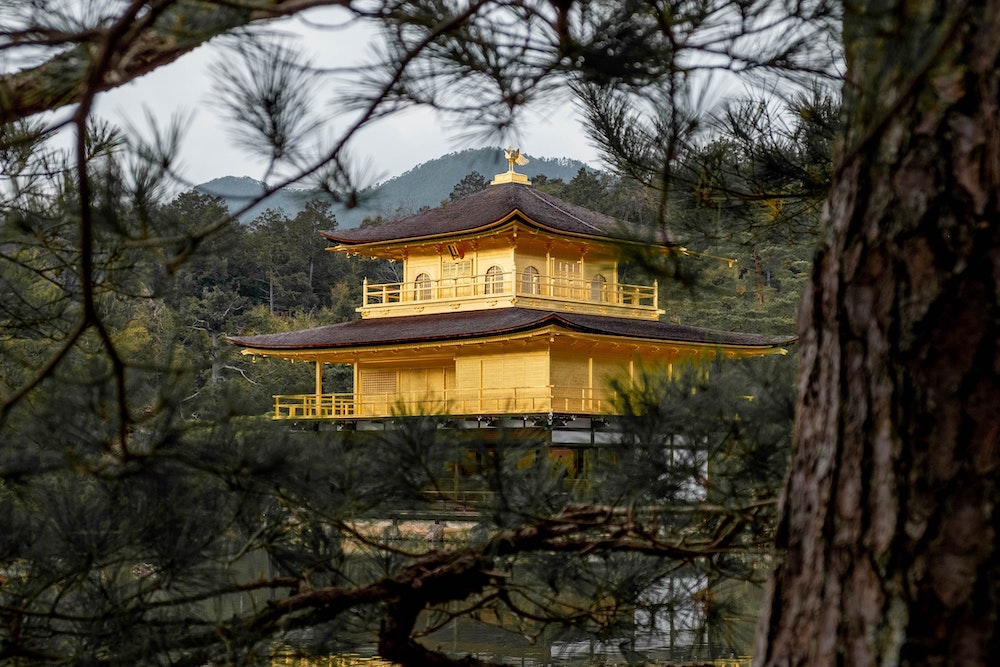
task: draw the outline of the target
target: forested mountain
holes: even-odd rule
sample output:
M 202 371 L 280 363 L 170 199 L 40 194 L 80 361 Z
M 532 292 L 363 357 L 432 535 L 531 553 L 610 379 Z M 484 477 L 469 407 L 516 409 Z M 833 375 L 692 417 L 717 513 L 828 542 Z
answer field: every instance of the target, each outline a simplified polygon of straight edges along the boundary
M 235 212 L 262 195 L 266 184 L 246 176 L 224 176 L 196 186 L 195 190 L 204 194 L 222 199 L 226 204 L 230 212 Z M 304 189 L 292 188 L 284 188 L 275 192 L 265 200 L 258 203 L 239 216 L 241 221 L 248 222 L 256 218 L 268 209 L 279 210 L 292 217 L 303 209 L 306 203 L 317 198 L 326 199 L 325 195 Z
M 389 179 L 361 193 L 358 206 L 349 209 L 331 201 L 331 210 L 336 217 L 341 228 L 357 227 L 366 217 L 390 218 L 416 211 L 423 207 L 433 207 L 447 199 L 454 186 L 471 172 L 477 172 L 489 179 L 493 174 L 506 171 L 507 164 L 499 147 L 492 148 L 470 149 L 451 153 L 420 164 L 400 175 Z M 196 186 L 197 191 L 223 198 L 231 211 L 237 210 L 264 192 L 265 185 L 248 177 L 225 176 Z M 239 217 L 245 222 L 252 220 L 269 208 L 282 210 L 288 215 L 293 217 L 302 210 L 307 202 L 317 198 L 328 201 L 327 195 L 304 189 L 286 188 L 278 191 Z M 586 164 L 574 159 L 529 156 L 530 162 L 518 170 L 532 178 L 542 175 L 549 179 L 570 180 Z

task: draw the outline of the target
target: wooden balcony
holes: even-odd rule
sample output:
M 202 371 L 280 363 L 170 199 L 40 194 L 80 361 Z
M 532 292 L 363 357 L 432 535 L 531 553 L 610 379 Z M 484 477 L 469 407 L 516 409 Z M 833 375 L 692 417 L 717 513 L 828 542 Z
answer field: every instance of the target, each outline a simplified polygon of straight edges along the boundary
M 537 275 L 526 279 L 523 274 L 496 273 L 471 277 L 378 284 L 364 281 L 361 307 L 357 309 L 365 318 L 426 313 L 452 312 L 459 309 L 473 310 L 504 306 L 514 306 L 656 320 L 661 312 L 658 308 L 658 286 L 621 284 Z
M 584 387 L 568 388 L 550 387 L 546 388 L 502 389 L 466 389 L 416 394 L 398 393 L 359 397 L 349 393 L 323 394 L 275 395 L 274 420 L 342 420 L 384 418 L 402 415 L 448 415 L 452 416 L 545 414 L 550 413 L 581 415 L 607 415 L 613 413 L 616 404 L 614 392 Z

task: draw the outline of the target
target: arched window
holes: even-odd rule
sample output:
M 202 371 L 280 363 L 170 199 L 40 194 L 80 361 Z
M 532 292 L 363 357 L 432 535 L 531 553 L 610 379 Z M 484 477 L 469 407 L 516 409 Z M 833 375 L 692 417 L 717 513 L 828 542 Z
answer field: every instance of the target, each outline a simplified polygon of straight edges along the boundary
M 504 289 L 504 278 L 503 269 L 499 266 L 493 265 L 486 272 L 485 277 L 484 294 L 496 294 L 503 293 Z
M 420 273 L 414 281 L 414 300 L 428 300 L 432 298 L 431 277 L 426 273 Z
M 591 301 L 601 301 L 603 302 L 608 300 L 608 295 L 607 282 L 604 276 L 600 274 L 596 274 L 591 281 Z
M 536 295 L 540 294 L 540 280 L 539 271 L 533 266 L 527 266 L 522 270 L 521 293 L 531 295 Z

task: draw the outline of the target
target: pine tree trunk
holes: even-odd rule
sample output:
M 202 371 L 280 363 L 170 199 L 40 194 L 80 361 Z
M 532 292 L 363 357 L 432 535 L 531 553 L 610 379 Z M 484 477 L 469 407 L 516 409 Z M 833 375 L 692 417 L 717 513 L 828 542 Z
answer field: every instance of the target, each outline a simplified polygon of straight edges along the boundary
M 993 665 L 1000 655 L 1000 554 L 998 550 L 998 466 L 1000 462 L 1000 206 L 1000 1 L 888 0 L 846 4 L 844 26 L 848 73 L 844 96 L 847 127 L 829 203 L 828 232 L 800 311 L 800 397 L 794 449 L 778 541 L 782 558 L 771 582 L 757 634 L 755 666 Z

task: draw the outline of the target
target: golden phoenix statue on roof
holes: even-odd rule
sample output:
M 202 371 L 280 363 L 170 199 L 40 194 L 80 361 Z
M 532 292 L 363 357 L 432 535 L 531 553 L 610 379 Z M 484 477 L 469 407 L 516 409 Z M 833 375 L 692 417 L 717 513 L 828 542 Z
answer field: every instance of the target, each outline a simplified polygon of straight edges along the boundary
M 526 164 L 530 161 L 520 153 L 520 149 L 516 149 L 509 145 L 504 151 L 505 157 L 509 164 L 509 172 L 514 172 L 514 164 L 521 166 Z

